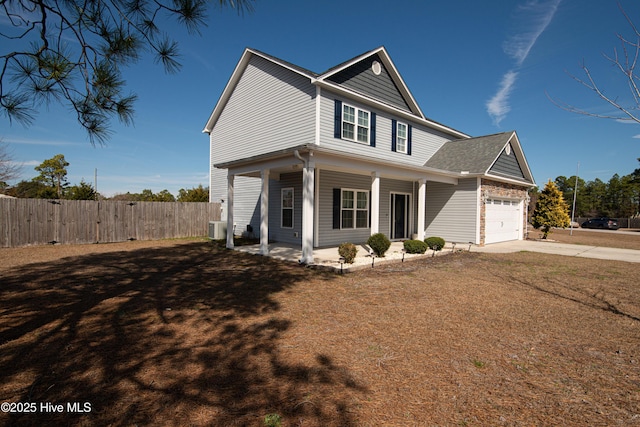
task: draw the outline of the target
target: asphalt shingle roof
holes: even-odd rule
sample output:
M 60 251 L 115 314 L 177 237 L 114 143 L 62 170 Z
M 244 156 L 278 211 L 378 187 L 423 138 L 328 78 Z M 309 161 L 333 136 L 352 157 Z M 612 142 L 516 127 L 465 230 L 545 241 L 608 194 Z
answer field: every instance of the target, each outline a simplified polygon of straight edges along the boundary
M 465 171 L 471 174 L 482 174 L 488 171 L 514 133 L 515 132 L 512 131 L 480 137 L 455 140 L 447 142 L 426 162 L 424 166 L 437 169 L 455 172 L 460 172 Z

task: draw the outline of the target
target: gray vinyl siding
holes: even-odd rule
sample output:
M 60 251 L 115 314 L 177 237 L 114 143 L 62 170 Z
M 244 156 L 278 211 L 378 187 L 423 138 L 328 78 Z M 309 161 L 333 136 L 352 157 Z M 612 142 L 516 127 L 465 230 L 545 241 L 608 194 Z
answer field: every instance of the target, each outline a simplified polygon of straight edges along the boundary
M 212 155 L 212 164 L 241 159 L 315 141 L 315 87 L 310 83 L 309 79 L 257 56 L 253 56 L 241 77 L 210 135 L 210 140 Z
M 406 111 L 411 111 L 408 105 L 387 71 L 379 56 L 376 54 L 361 61 L 330 77 L 329 80 L 351 89 L 359 93 L 384 102 L 402 109 Z M 377 76 L 372 70 L 372 65 L 373 61 L 378 61 L 381 66 L 381 73 Z
M 451 185 L 433 182 L 427 182 L 425 233 L 425 237 L 434 236 L 442 237 L 449 242 L 476 242 L 477 221 L 479 208 L 477 198 L 479 184 L 476 178 L 460 180 L 458 185 Z
M 452 138 L 422 125 L 398 118 L 365 105 L 333 94 L 326 90 L 322 91 L 321 102 L 320 139 L 320 146 L 351 154 L 357 154 L 378 159 L 421 166 L 446 142 Z M 368 145 L 351 141 L 340 139 L 334 137 L 334 115 L 336 98 L 345 103 L 364 110 L 376 113 L 376 146 L 372 147 Z M 392 125 L 393 118 L 412 126 L 412 151 L 411 155 L 391 151 Z
M 490 170 L 493 173 L 495 173 L 521 179 L 524 179 L 524 175 L 517 159 L 512 148 L 511 152 L 508 156 L 504 149 Z
M 270 180 L 269 193 L 269 239 L 274 241 L 301 245 L 302 223 L 302 173 L 296 173 L 282 174 L 279 180 Z M 294 205 L 293 228 L 282 228 L 281 215 L 281 190 L 284 188 L 294 188 Z
M 260 206 L 261 180 L 257 178 L 237 176 L 234 179 L 234 223 L 236 224 L 235 231 L 235 235 L 248 235 L 247 229 L 247 225 L 252 225 L 254 238 L 259 236 L 260 214 Z M 211 185 L 210 200 L 213 202 L 221 202 L 221 206 L 223 214 L 221 220 L 226 221 L 228 209 L 227 180 L 227 170 L 213 168 L 211 178 Z
M 365 243 L 371 234 L 370 228 L 356 229 L 333 229 L 333 188 L 347 188 L 368 191 L 371 189 L 371 176 L 351 174 L 325 170 L 320 170 L 319 175 L 320 182 L 318 214 L 319 226 L 319 246 L 333 246 L 345 242 L 350 242 L 356 244 Z

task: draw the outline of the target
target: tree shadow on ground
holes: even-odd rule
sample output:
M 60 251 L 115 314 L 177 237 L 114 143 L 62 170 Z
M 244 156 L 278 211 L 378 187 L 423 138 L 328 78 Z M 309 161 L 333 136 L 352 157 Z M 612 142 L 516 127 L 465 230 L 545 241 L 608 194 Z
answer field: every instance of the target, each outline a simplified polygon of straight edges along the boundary
M 344 367 L 336 366 L 328 355 L 317 354 L 313 363 L 304 364 L 282 354 L 279 342 L 291 327 L 291 321 L 282 315 L 277 295 L 309 281 L 331 280 L 331 276 L 296 265 L 227 250 L 210 243 L 199 242 L 169 247 L 97 254 L 63 259 L 54 263 L 31 264 L 0 275 L 0 401 L 37 403 L 36 413 L 0 413 L 7 425 L 261 425 L 266 414 L 277 413 L 287 420 L 298 420 L 306 425 L 354 425 L 349 408 L 350 398 L 365 391 Z M 67 402 L 90 403 L 90 413 L 70 413 Z M 45 402 L 65 405 L 62 413 L 47 412 L 39 406 Z

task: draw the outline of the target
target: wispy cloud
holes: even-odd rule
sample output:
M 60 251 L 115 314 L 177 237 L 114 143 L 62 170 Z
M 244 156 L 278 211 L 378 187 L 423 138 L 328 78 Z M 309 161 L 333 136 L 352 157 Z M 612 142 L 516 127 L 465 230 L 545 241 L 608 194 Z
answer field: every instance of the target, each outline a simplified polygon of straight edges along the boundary
M 46 140 L 32 139 L 8 137 L 2 139 L 3 143 L 4 142 L 15 144 L 36 145 L 59 146 L 76 146 L 81 145 L 80 143 L 65 141 Z
M 531 50 L 540 36 L 546 29 L 555 15 L 561 0 L 553 0 L 545 2 L 540 2 L 535 0 L 531 0 L 524 4 L 519 6 L 516 12 L 514 21 L 524 31 L 520 33 L 512 35 L 503 45 L 503 50 L 510 56 L 515 59 L 518 66 L 522 65 L 528 56 Z
M 640 139 L 640 134 L 638 134 L 632 137 L 632 138 L 636 139 Z
M 498 92 L 486 103 L 487 111 L 497 125 L 504 119 L 510 110 L 509 98 L 514 86 L 518 72 L 510 71 L 503 76 Z
M 513 20 L 521 31 L 509 37 L 503 44 L 503 49 L 505 53 L 515 60 L 516 70 L 520 68 L 528 56 L 538 39 L 546 29 L 555 15 L 561 0 L 551 0 L 545 1 L 530 0 L 518 6 Z M 504 75 L 497 92 L 486 104 L 488 113 L 493 119 L 497 127 L 510 110 L 509 97 L 516 82 L 517 71 L 511 70 Z

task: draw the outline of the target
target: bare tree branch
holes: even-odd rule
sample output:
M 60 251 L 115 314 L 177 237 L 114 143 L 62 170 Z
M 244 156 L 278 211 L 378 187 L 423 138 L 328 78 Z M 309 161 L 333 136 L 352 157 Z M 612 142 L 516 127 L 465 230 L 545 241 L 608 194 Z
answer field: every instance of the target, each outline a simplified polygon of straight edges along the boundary
M 630 40 L 621 34 L 616 34 L 621 46 L 621 56 L 614 47 L 613 55 L 602 54 L 604 58 L 613 64 L 615 69 L 625 76 L 626 81 L 633 102 L 626 105 L 616 97 L 609 96 L 597 83 L 590 70 L 583 61 L 581 68 L 586 78 L 580 78 L 567 72 L 571 78 L 595 94 L 598 98 L 618 111 L 618 114 L 602 114 L 590 112 L 585 109 L 555 99 L 546 93 L 549 100 L 559 107 L 573 113 L 600 118 L 630 121 L 640 123 L 640 92 L 639 83 L 640 77 L 636 73 L 636 66 L 640 57 L 640 33 L 634 23 L 618 2 L 618 6 L 634 33 L 635 41 Z

